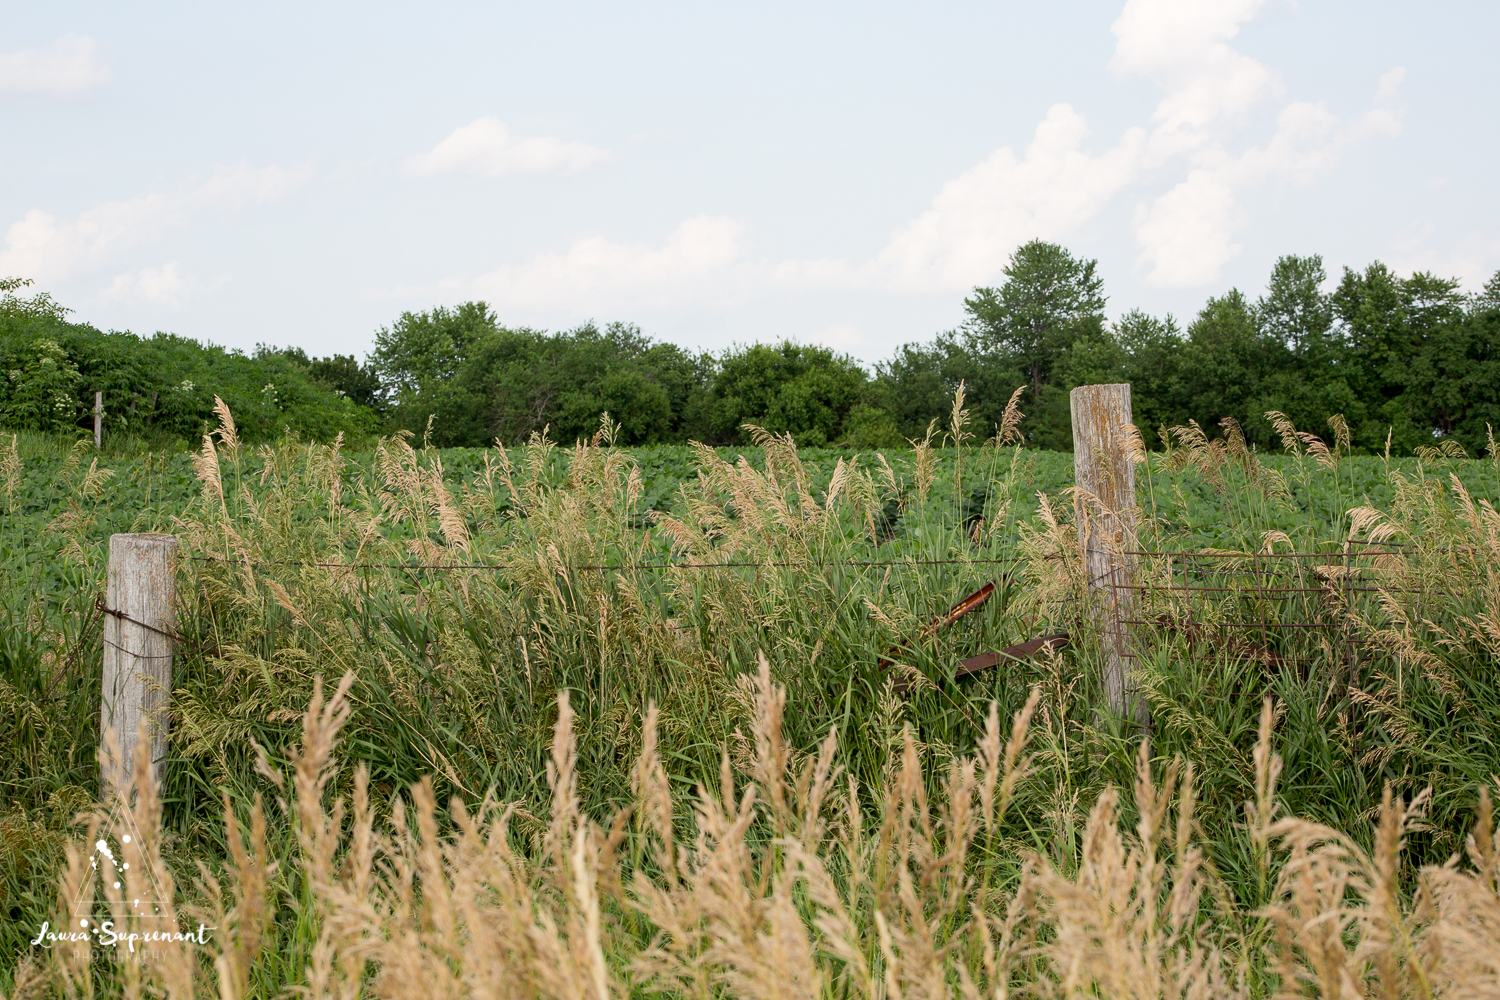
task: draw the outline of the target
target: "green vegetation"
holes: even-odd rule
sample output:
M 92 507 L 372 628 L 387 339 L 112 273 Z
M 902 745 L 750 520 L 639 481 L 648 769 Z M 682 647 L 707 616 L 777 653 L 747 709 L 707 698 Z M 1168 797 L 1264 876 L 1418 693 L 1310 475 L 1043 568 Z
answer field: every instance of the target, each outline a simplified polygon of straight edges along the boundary
M 1210 299 L 1183 331 L 1176 319 L 1131 310 L 1108 322 L 1104 284 L 1096 265 L 1054 244 L 1034 241 L 1016 250 L 1001 285 L 973 290 L 961 328 L 903 346 L 869 372 L 853 359 L 822 347 L 787 343 L 743 345 L 713 356 L 654 341 L 630 324 L 586 325 L 560 333 L 508 327 L 481 301 L 404 314 L 377 334 L 365 364 L 348 355 L 311 359 L 301 349 L 260 346 L 250 357 L 164 333 L 145 339 L 66 322 L 66 311 L 44 294 L 22 297 L 17 278 L 0 283 L 0 427 L 46 430 L 89 426 L 94 391 L 105 391 L 107 433 L 194 443 L 211 417 L 215 395 L 231 405 L 248 441 L 274 440 L 289 429 L 305 438 L 367 440 L 403 428 L 438 446 L 515 445 L 542 431 L 564 443 L 589 436 L 605 411 L 615 420 L 619 444 L 749 444 L 744 424 L 792 435 L 800 446 L 899 447 L 946 420 L 953 393 L 963 383 L 980 438 L 995 432 L 1014 391 L 1022 386 L 1028 447 L 1071 451 L 1068 391 L 1079 384 L 1130 382 L 1137 424 L 1154 450 L 1170 426 L 1217 428 L 1232 419 L 1250 446 L 1275 451 L 1280 437 L 1264 414 L 1273 410 L 1322 433 L 1341 415 L 1356 453 L 1407 455 L 1438 446 L 1480 455 L 1500 417 L 1500 275 L 1471 297 L 1454 281 L 1423 272 L 1402 278 L 1380 263 L 1344 272 L 1331 294 L 1320 257 L 1281 257 L 1259 299 L 1234 289 Z
M 406 315 L 378 336 L 370 368 L 392 391 L 394 424 L 422 434 L 432 416 L 434 440 L 443 444 L 519 443 L 546 426 L 564 442 L 587 435 L 603 410 L 622 423 L 623 444 L 695 440 L 718 444 L 743 444 L 743 423 L 792 434 L 799 444 L 891 447 L 923 436 L 934 419 L 942 424 L 957 386 L 964 383 L 978 430 L 993 433 L 1015 388 L 1025 385 L 1026 441 L 1033 448 L 1071 450 L 1068 390 L 1083 383 L 1131 382 L 1137 421 L 1154 449 L 1169 426 L 1217 427 L 1232 418 L 1252 446 L 1274 451 L 1279 437 L 1264 413 L 1277 410 L 1301 426 L 1323 429 L 1336 413 L 1347 419 L 1352 445 L 1358 452 L 1406 455 L 1449 441 L 1477 455 L 1500 420 L 1500 278 L 1474 298 L 1459 293 L 1457 282 L 1422 273 L 1404 279 L 1377 262 L 1362 272 L 1346 270 L 1333 294 L 1321 291 L 1326 277 L 1320 257 L 1279 259 L 1264 294 L 1254 301 L 1236 289 L 1209 300 L 1184 333 L 1174 318 L 1129 311 L 1111 324 L 1098 267 L 1053 244 L 1033 242 L 1018 249 L 999 287 L 979 288 L 964 302 L 969 319 L 962 328 L 903 346 L 868 375 L 855 361 L 818 346 L 754 345 L 696 358 L 620 324 L 553 334 L 505 329 L 482 302 Z
M 374 413 L 329 382 L 336 358 L 310 368 L 304 356 L 264 348 L 249 356 L 166 333 L 147 338 L 128 333 L 105 332 L 66 320 L 67 311 L 44 293 L 23 297 L 24 282 L 5 278 L 0 284 L 0 429 L 55 431 L 91 427 L 95 392 L 104 392 L 106 435 L 168 445 L 195 441 L 212 425 L 215 396 L 232 406 L 247 441 L 277 440 L 288 432 L 326 442 L 338 435 L 367 436 L 380 425 Z
M 378 336 L 370 363 L 262 347 L 249 357 L 173 336 L 98 332 L 14 279 L 0 285 L 0 513 L 0 909 L 0 989 L 130 995 L 137 972 L 163 995 L 326 993 L 570 993 L 580 989 L 730 995 L 996 992 L 1275 993 L 1302 977 L 1327 992 L 1476 993 L 1500 896 L 1487 811 L 1466 841 L 1481 791 L 1500 772 L 1497 598 L 1500 284 L 1465 299 L 1452 282 L 1370 266 L 1325 296 L 1317 258 L 1283 258 L 1258 301 L 1234 291 L 1212 299 L 1189 326 L 1132 312 L 1109 324 L 1096 266 L 1038 242 L 1019 249 L 1001 287 L 974 290 L 965 328 L 904 348 L 872 375 L 828 349 L 779 343 L 696 357 L 621 324 L 558 333 L 507 329 L 481 302 L 405 315 Z M 85 878 L 97 807 L 103 579 L 109 533 L 157 530 L 181 540 L 177 649 L 165 783 L 137 775 L 139 846 L 172 876 L 168 902 L 224 931 L 207 950 L 115 963 L 83 946 L 37 958 L 28 941 Z M 1134 678 L 1153 712 L 1150 739 L 1099 709 L 1101 651 L 1078 542 L 1067 417 L 1069 386 L 1127 379 L 1153 449 L 1137 456 L 1141 582 L 1215 588 L 1142 594 Z M 959 659 L 1064 630 L 1068 647 L 961 677 Z M 979 610 L 933 633 L 927 623 L 988 582 L 996 592 Z M 104 448 L 82 437 L 95 390 L 107 398 Z M 1207 550 L 1219 557 L 1196 570 L 1176 554 Z M 1020 714 L 1008 756 L 999 721 Z M 1443 865 L 1467 849 L 1476 874 Z M 1292 549 L 1322 561 L 1274 563 Z M 525 939 L 527 956 L 491 957 Z
M 537 440 L 516 449 L 415 449 L 398 436 L 360 454 L 288 437 L 256 447 L 243 442 L 226 415 L 198 454 L 76 448 L 56 436 L 20 435 L 0 458 L 4 506 L 3 761 L 4 894 L 19 915 L 3 939 L 8 963 L 28 952 L 24 934 L 52 912 L 74 811 L 94 799 L 104 541 L 111 530 L 172 530 L 182 542 L 178 654 L 160 850 L 186 906 L 214 906 L 211 886 L 194 887 L 198 862 L 239 884 L 222 805 L 249 831 L 258 795 L 270 804 L 263 849 L 279 863 L 263 897 L 270 922 L 243 995 L 274 996 L 312 976 L 322 920 L 333 920 L 303 812 L 284 820 L 256 756 L 261 747 L 273 772 L 293 770 L 316 679 L 349 676 L 349 711 L 329 773 L 330 795 L 367 791 L 383 830 L 399 801 L 454 836 L 462 824 L 424 810 L 429 802 L 514 803 L 504 833 L 542 898 L 552 899 L 558 842 L 575 847 L 584 833 L 552 834 L 559 691 L 568 693 L 577 814 L 602 824 L 642 794 L 640 755 L 654 754 L 676 806 L 625 818 L 614 855 L 624 878 L 660 879 L 662 819 L 687 844 L 707 820 L 686 807 L 694 785 L 716 788 L 726 746 L 731 774 L 773 795 L 763 749 L 769 683 L 786 690 L 777 725 L 785 766 L 800 769 L 836 729 L 839 767 L 858 783 L 808 848 L 828 852 L 861 813 L 869 836 L 923 801 L 951 808 L 950 762 L 983 750 L 990 704 L 1004 720 L 1035 692 L 1030 763 L 1003 816 L 967 845 L 943 890 L 912 911 L 896 871 L 877 859 L 826 860 L 872 968 L 891 967 L 870 913 L 913 914 L 946 899 L 933 941 L 969 941 L 973 904 L 999 921 L 1033 854 L 1061 878 L 1087 884 L 1099 836 L 1137 821 L 1136 804 L 1090 821 L 1092 806 L 1137 780 L 1138 735 L 1097 712 L 1099 647 L 1088 623 L 1066 455 L 963 441 L 967 414 L 953 412 L 947 433 L 962 447 L 854 455 L 758 433 L 753 448 L 617 448 L 613 423 L 571 451 Z M 1146 764 L 1158 777 L 1177 759 L 1193 764 L 1193 841 L 1204 897 L 1187 910 L 1189 936 L 1221 948 L 1263 992 L 1279 973 L 1258 954 L 1272 926 L 1254 915 L 1298 869 L 1245 828 L 1243 802 L 1257 799 L 1256 735 L 1266 694 L 1282 769 L 1276 807 L 1344 830 L 1365 846 L 1385 788 L 1426 810 L 1390 877 L 1410 889 L 1418 868 L 1460 852 L 1479 790 L 1500 767 L 1492 735 L 1500 725 L 1490 567 L 1500 554 L 1500 472 L 1494 462 L 1438 453 L 1408 460 L 1358 456 L 1287 429 L 1290 453 L 1256 456 L 1233 434 L 1145 456 L 1140 470 L 1141 546 L 1157 551 L 1340 551 L 1350 537 L 1403 544 L 1400 554 L 1359 561 L 1385 593 L 1347 592 L 1308 569 L 1295 583 L 1312 594 L 1214 593 L 1193 600 L 1194 621 L 1328 622 L 1332 630 L 1268 629 L 1259 652 L 1175 626 L 1190 610 L 1178 594 L 1156 594 L 1145 604 L 1138 677 L 1156 720 Z M 667 913 L 621 899 L 604 904 L 613 981 L 645 983 L 633 962 Z M 1063 653 L 956 678 L 957 659 L 1063 629 L 1076 639 Z M 759 860 L 746 876 L 767 899 L 786 857 L 772 846 L 787 828 L 772 799 L 742 835 Z M 991 580 L 998 593 L 976 613 L 924 640 L 924 623 Z M 942 976 L 985 975 L 977 938 L 941 960 Z M 1146 559 L 1143 577 L 1165 584 L 1181 565 Z M 95 962 L 101 990 L 114 991 L 119 968 Z M 1359 641 L 1353 688 L 1342 641 Z M 928 893 L 919 849 L 907 874 Z M 1207 921 L 1218 897 L 1234 916 Z

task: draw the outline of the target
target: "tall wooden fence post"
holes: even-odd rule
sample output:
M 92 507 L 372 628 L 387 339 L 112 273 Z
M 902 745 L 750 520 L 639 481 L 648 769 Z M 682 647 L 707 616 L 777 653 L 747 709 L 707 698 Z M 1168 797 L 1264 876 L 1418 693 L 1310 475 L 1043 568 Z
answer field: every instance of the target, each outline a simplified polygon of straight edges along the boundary
M 1135 548 L 1135 510 L 1134 467 L 1130 444 L 1132 420 L 1130 384 L 1107 384 L 1076 387 L 1070 396 L 1075 462 L 1075 485 L 1096 499 L 1080 501 L 1079 537 L 1084 556 L 1092 613 L 1098 617 L 1104 652 L 1104 687 L 1108 710 L 1120 717 L 1132 717 L 1144 727 L 1150 723 L 1146 702 L 1129 682 L 1129 670 L 1134 657 L 1126 622 L 1134 617 L 1136 602 L 1133 589 L 1135 560 L 1129 553 Z
M 101 737 L 112 728 L 120 743 L 124 773 L 129 774 L 138 753 L 149 753 L 160 781 L 164 770 L 167 728 L 166 710 L 172 683 L 172 636 L 175 632 L 176 537 L 165 534 L 114 534 L 110 539 L 103 631 L 103 690 L 101 714 Z M 148 745 L 137 746 L 142 719 L 148 723 Z
M 95 398 L 95 403 L 93 411 L 94 425 L 94 442 L 96 450 L 100 449 L 102 437 L 102 420 L 103 412 L 102 391 L 96 391 Z

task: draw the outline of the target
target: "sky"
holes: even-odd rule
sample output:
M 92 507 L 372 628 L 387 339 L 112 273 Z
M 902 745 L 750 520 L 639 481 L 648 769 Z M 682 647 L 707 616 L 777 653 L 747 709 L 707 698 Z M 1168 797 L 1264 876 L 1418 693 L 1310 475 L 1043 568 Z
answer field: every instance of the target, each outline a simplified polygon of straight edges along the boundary
M 967 292 L 1000 282 L 1011 251 L 1037 237 L 1098 260 L 1113 316 L 1135 307 L 1189 321 L 1208 297 L 1235 287 L 1258 295 L 1278 255 L 1321 253 L 1332 277 L 1379 259 L 1401 271 L 1431 270 L 1476 289 L 1500 267 L 1500 201 L 1492 176 L 1500 117 L 1499 4 L 1258 0 L 1141 0 L 1065 3 L 803 3 L 742 4 L 0 4 L 0 276 L 28 277 L 98 328 L 172 332 L 248 351 L 260 342 L 359 355 L 403 312 L 482 298 L 506 325 L 563 330 L 588 320 L 633 322 L 649 335 L 701 351 L 784 339 L 828 345 L 870 363 L 961 322 Z

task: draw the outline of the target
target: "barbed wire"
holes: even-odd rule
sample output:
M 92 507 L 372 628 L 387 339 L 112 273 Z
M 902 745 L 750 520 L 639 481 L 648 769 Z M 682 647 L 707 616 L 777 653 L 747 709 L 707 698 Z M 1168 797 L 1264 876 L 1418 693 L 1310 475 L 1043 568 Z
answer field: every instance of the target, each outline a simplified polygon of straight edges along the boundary
M 693 569 L 762 568 L 871 568 L 961 565 L 1018 565 L 1032 560 L 1019 556 L 1002 557 L 959 557 L 936 559 L 913 558 L 858 560 L 775 560 L 667 561 L 623 563 L 561 564 L 563 570 L 575 572 Z M 389 569 L 407 571 L 504 571 L 517 569 L 517 564 L 477 563 L 425 563 L 379 562 L 349 563 L 321 560 L 250 560 L 249 565 L 255 569 L 278 567 L 307 567 L 346 570 Z M 1285 553 L 1155 550 L 1121 550 L 1120 555 L 1139 557 L 1211 559 L 1238 559 L 1251 561 L 1324 559 L 1333 562 L 1343 561 L 1349 554 L 1341 552 Z M 186 556 L 189 561 L 240 566 L 246 560 L 203 555 Z M 1392 549 L 1359 552 L 1357 557 L 1409 555 L 1404 551 Z M 1040 556 L 1044 561 L 1058 561 L 1059 555 Z M 1258 569 L 1242 569 L 1235 572 L 1263 572 Z M 1323 588 L 1305 588 L 1305 592 L 1317 592 Z
M 741 560 L 718 562 L 657 562 L 606 564 L 562 564 L 562 568 L 569 571 L 611 571 L 669 569 L 755 568 L 866 568 L 953 565 L 1015 565 L 1028 561 L 1020 557 L 996 558 L 977 558 L 870 560 Z M 451 571 L 478 570 L 504 571 L 517 569 L 516 564 L 470 563 L 347 563 L 320 561 L 274 560 L 249 563 L 256 569 L 278 566 L 327 568 L 350 570 L 382 569 Z M 239 566 L 244 564 L 242 560 L 210 556 L 188 556 L 189 561 Z

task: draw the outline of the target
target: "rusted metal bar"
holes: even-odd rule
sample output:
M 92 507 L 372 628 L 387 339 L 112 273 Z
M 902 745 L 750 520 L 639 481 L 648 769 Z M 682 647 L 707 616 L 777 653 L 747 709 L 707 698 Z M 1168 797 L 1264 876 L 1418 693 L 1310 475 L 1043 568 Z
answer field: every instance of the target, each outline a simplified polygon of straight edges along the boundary
M 995 592 L 995 583 L 991 582 L 965 597 L 954 605 L 945 613 L 931 620 L 919 633 L 919 638 L 923 639 L 928 638 L 942 628 L 958 620 L 984 604 Z M 887 669 L 895 659 L 910 648 L 907 644 L 890 647 L 877 661 L 877 665 Z
M 1010 646 L 998 652 L 987 652 L 961 660 L 959 669 L 955 673 L 955 677 L 962 677 L 994 666 L 1003 662 L 1022 662 L 1026 659 L 1036 655 L 1044 649 L 1057 650 L 1064 648 L 1068 644 L 1070 637 L 1068 633 L 1062 632 L 1034 638 L 1025 642 Z
M 995 591 L 995 584 L 991 582 L 964 598 L 943 615 L 929 623 L 921 633 L 924 638 L 975 610 L 987 601 Z

